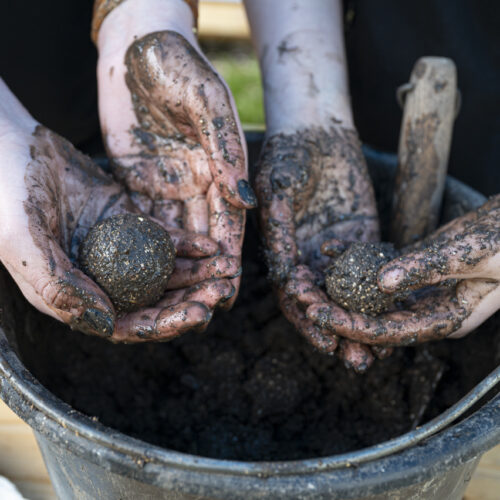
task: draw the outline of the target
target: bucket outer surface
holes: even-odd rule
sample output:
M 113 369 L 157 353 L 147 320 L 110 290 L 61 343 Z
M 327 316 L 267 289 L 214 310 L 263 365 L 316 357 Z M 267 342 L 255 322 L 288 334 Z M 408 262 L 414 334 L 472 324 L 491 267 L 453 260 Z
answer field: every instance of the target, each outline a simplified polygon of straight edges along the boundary
M 273 485 L 271 480 L 261 479 L 262 485 L 257 492 L 252 484 L 234 484 L 234 488 L 241 488 L 240 492 L 221 488 L 221 484 L 217 485 L 217 478 L 210 488 L 207 484 L 197 485 L 195 477 L 192 484 L 180 484 L 174 477 L 168 486 L 161 488 L 109 471 L 103 471 L 102 467 L 94 464 L 67 451 L 61 452 L 60 448 L 36 433 L 36 437 L 46 464 L 54 487 L 60 499 L 83 500 L 108 499 L 134 500 L 139 499 L 161 499 L 184 500 L 190 499 L 237 500 L 242 499 L 335 499 L 354 498 L 346 491 L 342 492 L 332 491 L 319 493 L 315 487 L 315 478 L 311 476 L 309 491 L 301 493 L 290 484 L 287 488 L 283 485 Z M 377 494 L 371 494 L 367 487 L 364 495 L 354 497 L 360 500 L 420 500 L 425 499 L 448 500 L 462 499 L 466 488 L 480 459 L 480 455 L 456 467 L 421 482 L 417 482 Z

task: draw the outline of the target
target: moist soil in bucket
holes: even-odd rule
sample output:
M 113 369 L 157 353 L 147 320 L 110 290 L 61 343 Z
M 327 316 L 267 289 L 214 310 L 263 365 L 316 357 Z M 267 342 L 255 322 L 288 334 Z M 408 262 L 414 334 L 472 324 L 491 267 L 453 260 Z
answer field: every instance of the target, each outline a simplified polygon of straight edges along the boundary
M 290 325 L 279 312 L 266 278 L 266 271 L 258 254 L 258 236 L 250 223 L 244 250 L 243 280 L 238 301 L 230 313 L 217 312 L 207 333 L 190 333 L 165 344 L 118 345 L 71 331 L 63 325 L 37 312 L 21 299 L 17 302 L 17 321 L 24 321 L 24 333 L 16 338 L 21 358 L 31 372 L 51 391 L 73 407 L 109 426 L 153 444 L 174 450 L 216 458 L 247 460 L 281 460 L 319 457 L 357 449 L 378 443 L 399 435 L 441 413 L 471 389 L 498 364 L 500 357 L 500 315 L 491 318 L 476 332 L 461 340 L 441 341 L 420 346 L 396 349 L 390 358 L 378 361 L 362 376 L 348 370 L 334 357 L 317 352 Z M 1 288 L 12 295 L 15 285 Z

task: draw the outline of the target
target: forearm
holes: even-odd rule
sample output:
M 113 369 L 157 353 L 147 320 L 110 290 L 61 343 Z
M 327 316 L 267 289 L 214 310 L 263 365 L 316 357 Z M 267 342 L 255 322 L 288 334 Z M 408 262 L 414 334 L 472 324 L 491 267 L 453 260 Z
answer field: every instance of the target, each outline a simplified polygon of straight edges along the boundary
M 244 0 L 252 31 L 252 35 L 259 58 L 263 81 L 268 135 L 280 132 L 288 132 L 301 128 L 316 125 L 327 127 L 334 122 L 352 128 L 352 115 L 350 107 L 345 50 L 343 38 L 341 0 L 299 0 L 283 2 L 264 0 Z
M 129 47 L 135 40 L 153 32 L 169 30 L 179 33 L 193 45 L 197 45 L 196 38 L 193 32 L 195 22 L 190 6 L 183 0 L 125 0 L 108 14 L 102 23 L 97 38 L 97 44 L 100 57 L 112 57 L 116 54 L 122 54 L 125 48 Z
M 3 137 L 14 131 L 20 131 L 33 130 L 37 123 L 36 121 L 23 106 L 7 86 L 2 78 L 0 78 L 0 143 Z

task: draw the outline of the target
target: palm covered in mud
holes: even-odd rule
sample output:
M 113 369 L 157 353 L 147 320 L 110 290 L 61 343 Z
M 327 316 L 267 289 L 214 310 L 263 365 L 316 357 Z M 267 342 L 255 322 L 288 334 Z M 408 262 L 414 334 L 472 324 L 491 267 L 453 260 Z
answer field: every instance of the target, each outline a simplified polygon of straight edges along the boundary
M 330 302 L 321 288 L 328 259 L 320 253 L 323 242 L 333 239 L 344 240 L 375 241 L 380 237 L 374 196 L 366 166 L 355 131 L 333 125 L 330 129 L 305 129 L 289 135 L 279 134 L 268 139 L 262 154 L 257 182 L 266 257 L 272 281 L 277 288 L 283 312 L 294 325 L 320 349 L 331 352 L 337 348 L 338 340 L 332 332 L 316 325 L 306 317 L 305 310 L 310 304 Z M 340 347 L 340 354 L 348 363 L 360 369 L 367 367 L 373 357 L 369 348 L 343 340 Z
M 180 229 L 168 228 L 180 259 L 206 258 L 208 264 L 186 273 L 181 267 L 175 270 L 168 285 L 169 290 L 157 304 L 133 313 L 118 316 L 109 298 L 102 289 L 79 269 L 78 260 L 81 242 L 92 226 L 99 221 L 116 214 L 137 213 L 138 210 L 122 186 L 105 173 L 89 158 L 77 151 L 69 142 L 35 122 L 34 133 L 30 132 L 31 122 L 25 130 L 15 131 L 17 141 L 3 151 L 3 156 L 15 167 L 12 174 L 11 190 L 4 201 L 10 208 L 10 230 L 6 230 L 2 240 L 2 255 L 10 272 L 25 295 L 38 309 L 86 333 L 103 336 L 113 341 L 138 342 L 148 340 L 166 340 L 192 327 L 204 327 L 220 297 L 230 297 L 234 292 L 228 280 L 220 279 L 233 275 L 239 264 L 226 258 L 209 257 L 217 253 L 218 245 L 209 237 Z M 24 243 L 20 254 L 18 244 L 21 239 Z
M 114 175 L 130 189 L 135 203 L 145 212 L 158 218 L 170 227 L 181 228 L 209 236 L 218 243 L 222 256 L 235 262 L 232 285 L 237 291 L 239 284 L 239 269 L 244 231 L 245 209 L 256 205 L 255 197 L 247 181 L 246 161 L 244 141 L 227 87 L 198 51 L 179 34 L 167 31 L 148 35 L 133 43 L 125 54 L 125 66 L 113 76 L 114 66 L 108 60 L 100 63 L 110 74 L 101 90 L 105 97 L 102 101 L 101 113 L 108 152 L 112 162 Z M 180 260 L 179 266 L 187 269 L 199 264 Z M 225 304 L 230 305 L 237 294 Z M 128 107 L 123 107 L 123 102 L 130 102 Z
M 269 139 L 263 151 L 257 185 L 262 208 L 268 260 L 273 281 L 281 281 L 287 277 L 292 267 L 298 264 L 306 264 L 312 271 L 322 271 L 326 261 L 320 250 L 322 244 L 329 239 L 371 241 L 378 240 L 378 224 L 373 192 L 355 131 L 336 128 L 327 131 L 321 129 L 301 131 L 294 135 L 280 134 Z

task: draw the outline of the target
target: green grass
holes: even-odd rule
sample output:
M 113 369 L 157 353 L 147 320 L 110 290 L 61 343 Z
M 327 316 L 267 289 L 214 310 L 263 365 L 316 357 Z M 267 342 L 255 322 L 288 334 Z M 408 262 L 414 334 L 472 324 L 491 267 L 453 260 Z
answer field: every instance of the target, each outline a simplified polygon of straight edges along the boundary
M 258 63 L 254 56 L 243 56 L 219 53 L 210 58 L 212 62 L 229 86 L 236 102 L 237 107 L 241 122 L 247 128 L 260 128 L 264 126 L 265 121 L 263 103 L 263 96 Z

